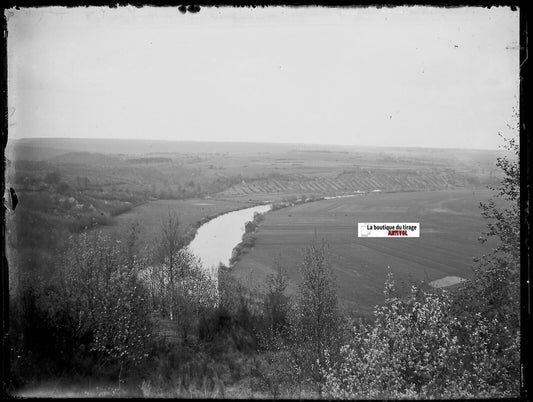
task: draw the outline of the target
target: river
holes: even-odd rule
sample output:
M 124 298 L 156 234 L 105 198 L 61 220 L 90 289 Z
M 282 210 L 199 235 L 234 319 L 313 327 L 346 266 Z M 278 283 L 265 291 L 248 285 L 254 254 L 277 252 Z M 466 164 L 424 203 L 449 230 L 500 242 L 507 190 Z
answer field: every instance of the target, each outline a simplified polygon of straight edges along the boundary
M 220 263 L 228 266 L 232 255 L 233 249 L 240 243 L 245 232 L 245 224 L 253 219 L 255 213 L 264 213 L 271 210 L 272 204 L 267 204 L 248 208 L 227 213 L 208 221 L 199 228 L 194 238 L 188 247 L 191 252 L 201 259 L 202 264 L 204 268 L 212 277 L 216 279 L 217 269 Z M 364 193 L 359 191 L 354 194 L 324 197 L 324 199 L 332 199 L 348 197 L 353 197 Z
M 240 243 L 245 232 L 245 224 L 253 219 L 255 213 L 264 213 L 269 211 L 272 205 L 268 204 L 248 208 L 227 213 L 217 217 L 203 224 L 198 230 L 194 238 L 188 247 L 191 252 L 201 259 L 202 264 L 204 268 L 212 277 L 216 279 L 217 270 L 220 263 L 228 266 L 232 255 L 233 249 Z
M 215 279 L 217 278 L 217 270 L 220 262 L 228 267 L 234 248 L 240 243 L 245 232 L 245 224 L 253 219 L 255 213 L 264 213 L 271 210 L 273 204 L 267 204 L 229 212 L 215 218 L 205 223 L 198 229 L 194 238 L 188 247 L 193 254 L 200 258 L 204 269 L 207 272 Z M 358 190 L 355 194 L 351 194 L 325 197 L 326 200 L 349 197 L 353 197 L 366 193 Z

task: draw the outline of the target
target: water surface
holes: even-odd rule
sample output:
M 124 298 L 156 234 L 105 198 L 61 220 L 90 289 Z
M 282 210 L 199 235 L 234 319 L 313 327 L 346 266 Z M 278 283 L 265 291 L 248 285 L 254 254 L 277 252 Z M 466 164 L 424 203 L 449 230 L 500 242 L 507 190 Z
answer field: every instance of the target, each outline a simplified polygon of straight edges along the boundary
M 195 237 L 189 245 L 189 250 L 201 259 L 204 269 L 210 273 L 213 277 L 216 275 L 219 264 L 229 265 L 233 250 L 242 240 L 245 230 L 245 224 L 253 219 L 255 213 L 265 213 L 271 209 L 271 204 L 252 207 L 227 213 L 213 219 L 205 223 L 198 229 Z

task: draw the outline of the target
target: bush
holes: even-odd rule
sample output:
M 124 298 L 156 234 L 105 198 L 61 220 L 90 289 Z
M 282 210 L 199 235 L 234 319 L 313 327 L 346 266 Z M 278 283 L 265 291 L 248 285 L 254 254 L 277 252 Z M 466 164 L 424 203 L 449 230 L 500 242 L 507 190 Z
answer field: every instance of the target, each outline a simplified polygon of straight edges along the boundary
M 285 343 L 280 336 L 274 336 L 269 339 L 264 341 L 263 346 L 266 349 L 254 359 L 254 366 L 252 372 L 253 380 L 253 388 L 268 393 L 274 400 L 281 396 L 289 397 L 293 397 L 298 383 L 295 373 L 297 372 L 292 354 L 289 345 Z

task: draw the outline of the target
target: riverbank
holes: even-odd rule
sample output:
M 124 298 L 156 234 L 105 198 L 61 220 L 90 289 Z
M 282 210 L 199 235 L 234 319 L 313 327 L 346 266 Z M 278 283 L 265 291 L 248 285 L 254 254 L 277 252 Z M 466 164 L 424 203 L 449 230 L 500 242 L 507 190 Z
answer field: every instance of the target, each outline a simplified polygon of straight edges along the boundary
M 250 222 L 250 225 L 246 225 L 244 235 L 243 233 L 242 241 L 234 247 L 232 256 L 229 262 L 229 269 L 239 262 L 240 258 L 254 247 L 256 238 L 255 235 L 259 228 L 259 224 L 264 220 L 264 213 L 253 217 L 255 218 Z M 361 191 L 351 194 L 346 194 L 334 196 L 324 196 L 320 197 L 314 196 L 303 196 L 299 198 L 293 197 L 281 201 L 273 202 L 270 211 L 266 212 L 276 211 L 280 209 L 292 207 L 303 204 L 325 200 L 328 200 L 340 198 L 349 198 L 362 195 L 368 193 Z

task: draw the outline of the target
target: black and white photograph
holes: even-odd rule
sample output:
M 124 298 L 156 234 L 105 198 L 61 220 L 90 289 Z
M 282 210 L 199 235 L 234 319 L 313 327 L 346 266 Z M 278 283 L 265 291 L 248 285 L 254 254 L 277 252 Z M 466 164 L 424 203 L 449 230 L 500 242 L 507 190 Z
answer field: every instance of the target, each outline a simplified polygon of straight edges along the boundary
M 520 228 L 521 8 L 508 6 L 345 6 L 143 6 L 18 7 L 4 9 L 6 56 L 6 142 L 4 152 L 3 393 L 16 398 L 340 399 L 353 400 L 518 398 L 522 395 L 520 301 Z

